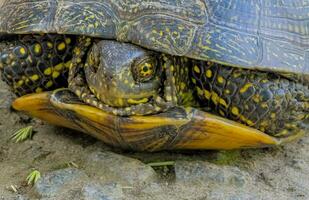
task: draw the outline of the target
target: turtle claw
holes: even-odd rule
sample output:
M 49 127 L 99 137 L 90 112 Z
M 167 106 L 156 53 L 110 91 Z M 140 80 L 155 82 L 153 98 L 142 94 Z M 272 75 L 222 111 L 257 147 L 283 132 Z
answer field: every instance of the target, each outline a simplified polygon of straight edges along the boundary
M 52 92 L 47 92 L 39 94 L 33 94 L 16 99 L 12 106 L 18 111 L 22 111 L 32 116 L 37 117 L 54 124 L 70 128 L 90 134 L 110 145 L 117 147 L 142 151 L 152 151 L 176 149 L 226 149 L 249 148 L 255 148 L 278 145 L 284 142 L 252 128 L 240 124 L 193 108 L 176 107 L 165 112 L 158 114 L 146 116 L 138 116 L 122 117 L 107 113 L 97 108 L 82 103 L 73 93 L 66 89 L 63 89 Z

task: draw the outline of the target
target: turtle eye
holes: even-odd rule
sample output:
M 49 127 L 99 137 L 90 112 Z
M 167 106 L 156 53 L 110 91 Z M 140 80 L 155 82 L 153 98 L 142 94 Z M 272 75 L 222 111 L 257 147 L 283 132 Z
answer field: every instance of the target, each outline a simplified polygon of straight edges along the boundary
M 134 71 L 133 69 L 133 73 L 135 77 L 136 81 L 141 82 L 146 82 L 150 80 L 155 76 L 156 72 L 156 64 L 155 60 L 151 59 L 146 59 L 148 60 L 142 60 L 144 61 L 137 63 Z

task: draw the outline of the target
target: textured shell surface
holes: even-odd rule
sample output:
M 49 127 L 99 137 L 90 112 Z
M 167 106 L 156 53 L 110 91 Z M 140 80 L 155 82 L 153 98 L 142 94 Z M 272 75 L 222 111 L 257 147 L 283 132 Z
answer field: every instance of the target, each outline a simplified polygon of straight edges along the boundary
M 116 39 L 120 41 L 129 42 L 154 50 L 174 55 L 184 56 L 196 59 L 208 60 L 240 67 L 298 74 L 302 74 L 305 80 L 309 80 L 309 0 L 174 0 L 97 0 L 93 1 L 77 0 L 0 0 L 0 33 L 7 33 L 22 34 L 40 32 L 67 34 L 80 34 L 109 39 Z

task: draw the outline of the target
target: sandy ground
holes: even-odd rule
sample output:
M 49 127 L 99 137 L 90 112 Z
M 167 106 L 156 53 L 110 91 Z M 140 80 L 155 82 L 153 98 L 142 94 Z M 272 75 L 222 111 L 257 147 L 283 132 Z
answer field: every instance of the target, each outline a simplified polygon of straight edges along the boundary
M 101 142 L 87 135 L 66 129 L 52 126 L 41 121 L 32 119 L 9 109 L 9 103 L 12 99 L 4 84 L 0 82 L 0 199 L 35 199 L 40 197 L 33 195 L 34 188 L 26 184 L 25 178 L 31 170 L 38 169 L 43 176 L 53 171 L 66 168 L 70 162 L 74 162 L 79 170 L 84 171 L 93 180 L 100 175 L 100 167 L 88 168 L 89 162 L 85 161 L 94 152 L 113 152 L 121 156 L 141 161 L 141 167 L 145 163 L 163 161 L 177 161 L 175 166 L 157 168 L 154 170 L 156 177 L 145 187 L 137 186 L 131 191 L 122 188 L 122 195 L 105 199 L 211 199 L 309 199 L 309 137 L 307 136 L 297 141 L 281 147 L 262 149 L 231 151 L 227 152 L 223 151 L 168 152 L 148 153 L 125 152 L 118 149 L 112 149 Z M 12 133 L 20 128 L 30 125 L 34 126 L 35 133 L 32 139 L 21 143 L 15 143 L 10 140 Z M 209 174 L 221 171 L 224 175 L 223 179 L 209 178 Z M 233 171 L 236 182 L 225 182 Z M 121 182 L 116 178 L 110 177 L 106 174 L 107 179 L 112 180 L 116 183 Z M 135 171 L 134 165 L 130 165 L 128 169 Z M 49 199 L 59 199 L 57 196 Z M 131 185 L 140 185 L 135 182 Z M 117 166 L 114 167 L 117 173 Z M 13 185 L 16 191 L 12 190 Z

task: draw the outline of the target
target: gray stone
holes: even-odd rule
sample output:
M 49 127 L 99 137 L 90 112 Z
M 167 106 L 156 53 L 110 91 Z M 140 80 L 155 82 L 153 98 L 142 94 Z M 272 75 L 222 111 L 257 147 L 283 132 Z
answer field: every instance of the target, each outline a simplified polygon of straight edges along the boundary
M 142 187 L 142 189 L 140 193 L 140 194 L 142 193 L 144 195 L 152 197 L 157 196 L 155 197 L 160 196 L 165 193 L 163 188 L 167 186 L 163 183 L 159 184 L 160 183 L 151 183 L 149 184 L 148 184 Z
M 252 191 L 240 190 L 232 190 L 220 187 L 221 186 L 217 186 L 217 187 L 211 189 L 209 194 L 208 199 L 215 200 L 220 200 L 224 199 L 229 200 L 256 200 L 263 199 L 262 197 L 258 197 L 256 193 L 256 191 Z
M 98 178 L 104 182 L 115 182 L 115 181 L 124 185 L 142 184 L 147 182 L 151 182 L 156 180 L 156 174 L 154 170 L 149 166 L 145 164 L 138 160 L 120 155 L 110 152 L 94 152 L 88 156 L 87 164 L 85 165 L 88 172 L 94 176 Z
M 114 183 L 110 183 L 102 185 L 103 184 L 95 183 L 88 183 L 83 187 L 82 192 L 83 198 L 86 200 L 120 200 L 124 197 L 122 189 L 120 184 Z
M 40 180 L 34 185 L 34 189 L 37 194 L 42 197 L 51 197 L 59 195 L 61 192 L 70 190 L 79 183 L 82 182 L 88 178 L 86 174 L 83 172 L 77 169 L 73 168 L 65 168 L 67 169 L 63 169 L 51 172 L 45 175 L 44 174 Z
M 291 166 L 296 169 L 301 170 L 305 170 L 307 168 L 308 170 L 307 165 L 308 163 L 305 161 L 301 159 L 293 159 L 291 162 Z
M 196 161 L 177 161 L 175 164 L 175 173 L 177 182 L 199 182 L 204 184 L 215 185 L 222 185 L 222 184 L 239 187 L 243 187 L 245 183 L 249 181 L 250 177 L 248 173 L 240 170 L 238 167 L 217 165 L 208 162 Z

